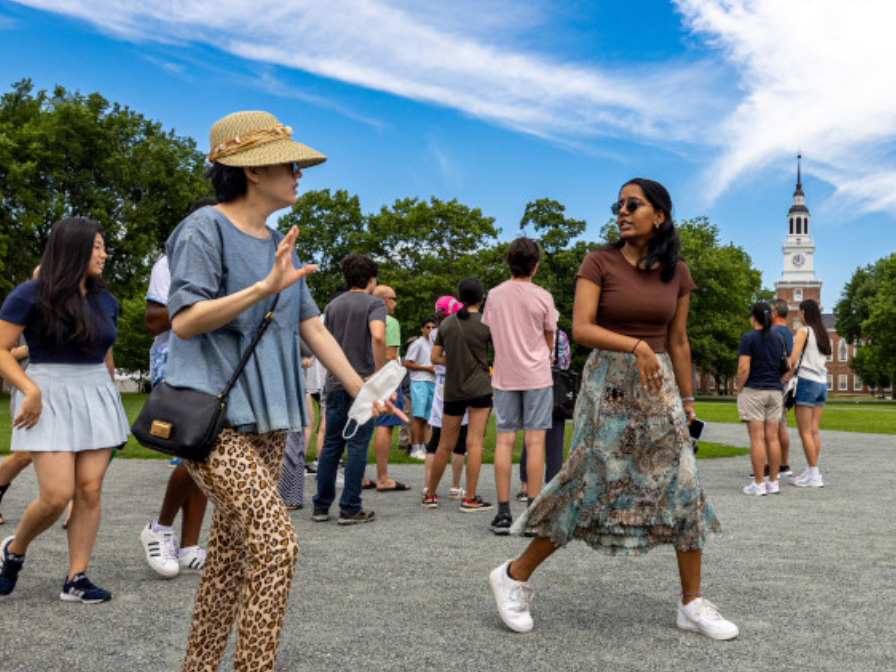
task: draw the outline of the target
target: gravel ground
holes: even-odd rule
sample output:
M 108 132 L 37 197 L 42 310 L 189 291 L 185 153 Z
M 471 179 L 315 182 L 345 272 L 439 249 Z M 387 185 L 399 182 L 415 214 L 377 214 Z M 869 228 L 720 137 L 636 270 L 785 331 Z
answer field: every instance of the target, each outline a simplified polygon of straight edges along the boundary
M 508 631 L 499 619 L 487 582 L 488 571 L 525 547 L 525 539 L 495 537 L 487 528 L 494 512 L 461 513 L 452 501 L 435 510 L 421 510 L 418 493 L 423 481 L 423 465 L 395 465 L 391 475 L 414 486 L 406 493 L 365 493 L 365 506 L 376 511 L 375 523 L 352 527 L 311 523 L 309 508 L 291 514 L 302 542 L 279 654 L 278 669 L 327 671 L 434 670 L 446 671 L 528 670 L 714 670 L 805 669 L 842 672 L 895 669 L 896 635 L 892 612 L 896 597 L 896 525 L 890 511 L 896 479 L 896 437 L 823 431 L 821 464 L 826 487 L 809 491 L 783 485 L 780 497 L 749 498 L 740 493 L 750 469 L 747 457 L 699 461 L 702 483 L 722 522 L 725 532 L 708 543 L 704 559 L 704 595 L 741 628 L 740 638 L 722 643 L 676 629 L 677 572 L 672 548 L 661 548 L 639 558 L 608 558 L 577 542 L 558 552 L 533 576 L 535 631 L 522 635 Z M 170 471 L 162 461 L 115 460 L 106 479 L 103 518 L 90 570 L 91 579 L 114 592 L 113 601 L 98 605 L 63 603 L 57 598 L 66 567 L 66 540 L 58 524 L 34 542 L 14 594 L 0 599 L 0 671 L 9 672 L 178 670 L 185 644 L 198 575 L 162 580 L 147 567 L 138 538 L 140 530 L 156 512 Z M 30 468 L 15 482 L 2 503 L 7 522 L 0 536 L 12 534 L 22 510 L 36 490 Z M 746 428 L 736 425 L 715 425 L 707 428 L 706 440 L 746 445 Z M 481 495 L 494 500 L 492 469 L 483 467 Z M 798 437 L 793 431 L 792 467 L 799 472 L 805 466 Z M 232 669 L 230 652 L 220 669 Z

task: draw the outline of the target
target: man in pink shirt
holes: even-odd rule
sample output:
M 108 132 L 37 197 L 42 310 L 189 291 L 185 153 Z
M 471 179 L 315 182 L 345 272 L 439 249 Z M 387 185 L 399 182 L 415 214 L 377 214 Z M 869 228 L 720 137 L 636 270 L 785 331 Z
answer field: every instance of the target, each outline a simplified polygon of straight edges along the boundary
M 531 281 L 537 270 L 541 252 L 536 242 L 523 236 L 510 244 L 507 257 L 512 277 L 489 292 L 481 322 L 490 328 L 495 351 L 492 383 L 497 434 L 494 467 L 499 510 L 491 526 L 495 534 L 508 534 L 512 523 L 510 508 L 510 494 L 513 451 L 518 431 L 523 429 L 527 455 L 528 493 L 530 502 L 540 493 L 544 462 L 545 431 L 552 425 L 553 398 L 551 364 L 553 337 L 557 324 L 557 315 L 552 296 Z

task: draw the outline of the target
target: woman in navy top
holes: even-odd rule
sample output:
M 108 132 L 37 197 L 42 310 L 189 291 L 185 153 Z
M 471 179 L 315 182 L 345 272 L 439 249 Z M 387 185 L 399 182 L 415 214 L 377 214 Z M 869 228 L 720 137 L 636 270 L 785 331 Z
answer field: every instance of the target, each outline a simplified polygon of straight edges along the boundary
M 753 305 L 750 316 L 751 331 L 742 336 L 738 352 L 737 389 L 738 396 L 737 403 L 740 420 L 746 422 L 750 439 L 750 454 L 753 467 L 754 481 L 743 489 L 744 494 L 758 496 L 769 494 L 779 494 L 778 473 L 782 461 L 778 433 L 783 411 L 782 394 L 783 386 L 780 363 L 787 354 L 784 339 L 780 334 L 771 331 L 771 309 L 768 303 L 759 302 Z M 769 471 L 768 482 L 764 482 L 764 469 L 767 462 Z
M 111 593 L 92 584 L 85 574 L 99 525 L 101 487 L 112 449 L 125 444 L 129 427 L 114 380 L 112 353 L 119 311 L 115 298 L 102 287 L 101 275 L 106 256 L 100 224 L 84 218 L 66 218 L 54 224 L 42 258 L 38 279 L 21 284 L 10 293 L 0 309 L 0 372 L 17 390 L 13 411 L 12 450 L 30 452 L 39 484 L 39 496 L 28 506 L 14 535 L 0 544 L 0 595 L 12 593 L 29 544 L 56 521 L 70 500 L 74 503 L 68 524 L 69 566 L 60 597 L 64 601 L 101 602 L 111 598 Z M 25 334 L 31 359 L 26 374 L 9 352 L 21 333 Z

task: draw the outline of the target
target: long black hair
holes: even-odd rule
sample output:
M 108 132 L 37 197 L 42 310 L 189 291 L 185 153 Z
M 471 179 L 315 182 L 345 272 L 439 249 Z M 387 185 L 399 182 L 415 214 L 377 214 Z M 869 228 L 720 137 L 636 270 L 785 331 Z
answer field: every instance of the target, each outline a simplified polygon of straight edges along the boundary
M 485 292 L 483 283 L 477 277 L 466 277 L 459 281 L 457 288 L 458 292 L 458 299 L 463 305 L 457 313 L 458 319 L 466 320 L 470 317 L 469 305 L 475 305 L 481 303 Z
M 43 337 L 50 342 L 57 343 L 72 342 L 86 348 L 93 344 L 94 332 L 88 304 L 94 292 L 105 286 L 100 276 L 87 276 L 86 281 L 87 296 L 82 293 L 81 284 L 89 265 L 93 252 L 96 234 L 102 234 L 102 226 L 96 221 L 79 217 L 68 217 L 60 220 L 53 224 L 42 258 L 38 274 L 37 298 L 43 315 Z
M 664 213 L 664 220 L 656 229 L 648 243 L 646 256 L 638 260 L 638 267 L 649 272 L 658 262 L 660 270 L 660 277 L 663 282 L 669 282 L 675 275 L 680 258 L 680 240 L 672 218 L 672 203 L 670 195 L 664 186 L 658 182 L 645 178 L 636 177 L 627 181 L 620 189 L 631 184 L 639 186 L 647 200 L 655 210 Z M 625 245 L 625 241 L 621 239 L 611 246 L 619 249 Z
M 763 337 L 767 337 L 770 331 L 772 318 L 771 313 L 771 308 L 769 304 L 765 302 L 758 302 L 753 304 L 750 314 L 759 325 L 761 325 L 763 333 Z
M 817 346 L 820 353 L 829 357 L 832 353 L 832 345 L 826 329 L 823 323 L 818 303 L 812 299 L 806 299 L 800 303 L 799 308 L 803 313 L 804 322 L 807 326 L 811 327 L 815 335 Z

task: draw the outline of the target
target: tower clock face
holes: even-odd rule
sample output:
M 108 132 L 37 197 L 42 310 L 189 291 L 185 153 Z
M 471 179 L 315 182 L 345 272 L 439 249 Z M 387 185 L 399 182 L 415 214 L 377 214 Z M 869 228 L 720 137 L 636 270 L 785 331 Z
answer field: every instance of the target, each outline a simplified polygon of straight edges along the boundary
M 799 267 L 803 266 L 806 261 L 805 255 L 798 253 L 793 256 L 792 261 L 794 266 Z

